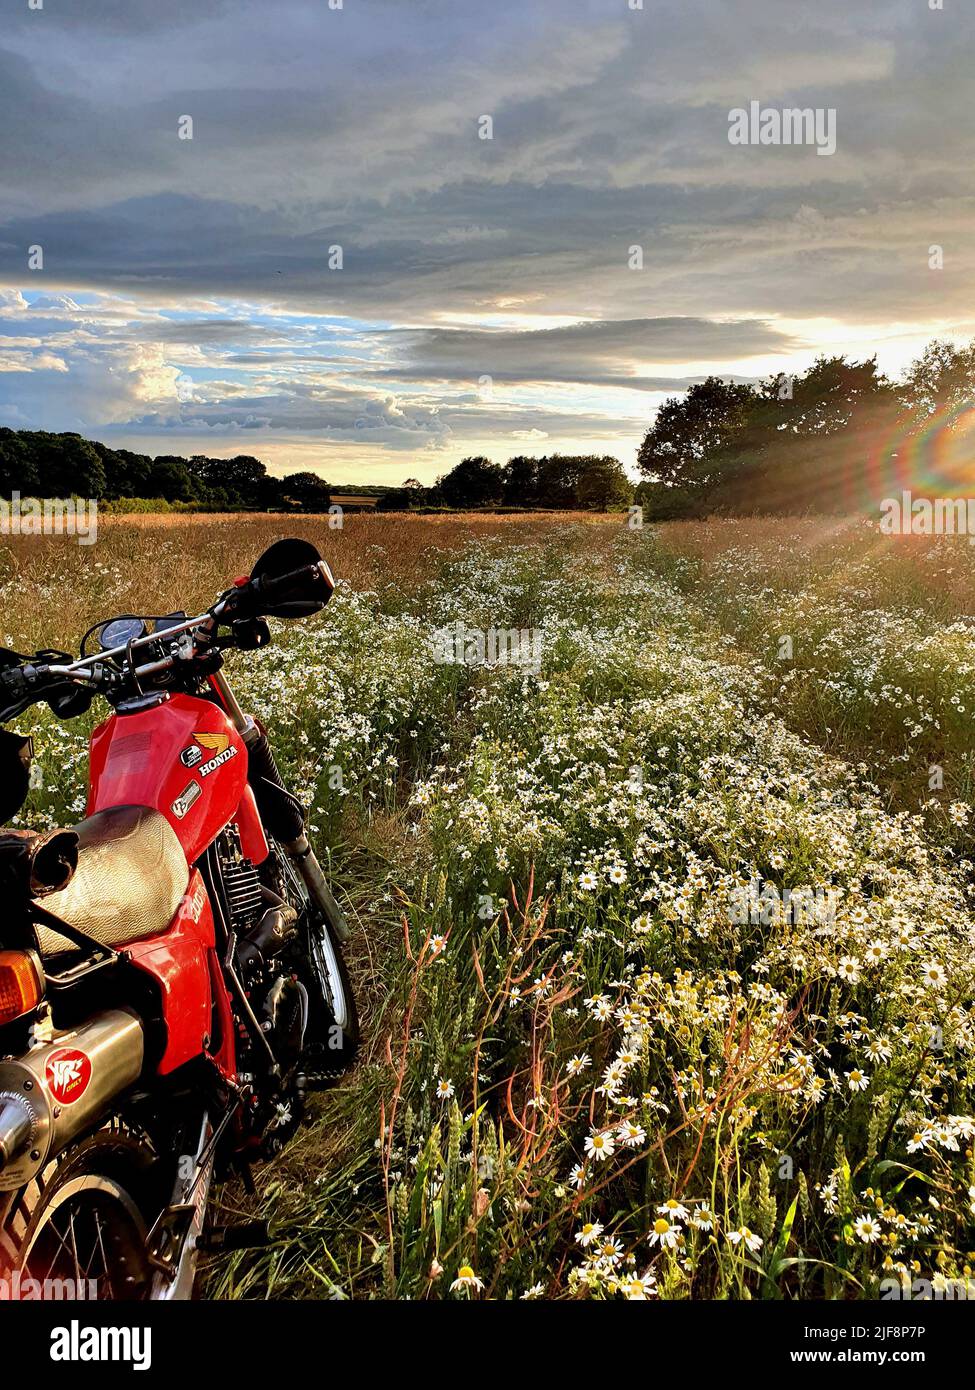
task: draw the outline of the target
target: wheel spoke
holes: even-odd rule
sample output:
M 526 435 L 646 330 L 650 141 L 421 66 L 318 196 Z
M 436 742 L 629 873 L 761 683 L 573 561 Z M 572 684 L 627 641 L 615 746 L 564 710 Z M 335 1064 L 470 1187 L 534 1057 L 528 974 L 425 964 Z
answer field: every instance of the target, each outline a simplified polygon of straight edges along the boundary
M 69 1219 L 69 1226 L 71 1246 L 74 1258 L 75 1272 L 75 1277 L 76 1281 L 80 1281 L 81 1276 L 80 1271 L 80 1265 L 77 1247 L 75 1231 L 75 1210 L 72 1206 Z
M 99 1298 L 115 1299 L 123 1295 L 116 1290 L 112 1259 L 109 1254 L 109 1246 L 114 1244 L 111 1225 L 106 1221 L 104 1212 L 97 1203 L 73 1204 L 70 1207 L 52 1215 L 43 1228 L 48 1247 L 38 1246 L 37 1256 L 47 1268 L 41 1276 L 39 1265 L 33 1277 L 49 1280 L 53 1277 L 72 1277 L 77 1287 L 87 1280 L 96 1283 Z M 88 1251 L 87 1258 L 82 1257 L 82 1250 Z
M 65 1238 L 61 1233 L 55 1223 L 52 1221 L 48 1223 L 48 1228 L 57 1240 L 60 1248 L 55 1250 L 50 1265 L 44 1278 L 49 1280 L 53 1272 L 59 1256 L 63 1253 L 70 1259 L 70 1251 Z
M 104 1276 L 110 1295 L 114 1298 L 115 1292 L 112 1280 L 111 1270 L 103 1240 L 103 1228 L 100 1214 L 96 1209 L 94 1214 L 96 1230 L 96 1241 L 101 1253 Z

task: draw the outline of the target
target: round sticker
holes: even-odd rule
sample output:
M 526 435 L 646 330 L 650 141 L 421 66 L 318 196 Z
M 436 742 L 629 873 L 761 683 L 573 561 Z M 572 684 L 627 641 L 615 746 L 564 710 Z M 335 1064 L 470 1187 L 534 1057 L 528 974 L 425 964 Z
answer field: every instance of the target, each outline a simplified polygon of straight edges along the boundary
M 92 1072 L 91 1061 L 87 1055 L 78 1049 L 66 1047 L 57 1050 L 51 1054 L 46 1063 L 46 1079 L 48 1088 L 55 1100 L 62 1104 L 71 1104 L 80 1099 L 87 1089 L 91 1079 Z

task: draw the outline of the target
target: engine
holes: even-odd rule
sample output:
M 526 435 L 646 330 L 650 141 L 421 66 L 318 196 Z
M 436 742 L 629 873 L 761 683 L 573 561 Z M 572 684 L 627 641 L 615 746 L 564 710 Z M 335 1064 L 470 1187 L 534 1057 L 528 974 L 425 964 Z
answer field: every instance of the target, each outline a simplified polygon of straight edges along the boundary
M 239 833 L 235 825 L 231 825 L 220 835 L 217 847 L 217 856 L 224 893 L 224 900 L 231 929 L 242 938 L 257 922 L 263 912 L 261 879 L 257 868 L 243 853 Z
M 281 957 L 298 942 L 297 910 L 263 883 L 257 867 L 243 855 L 236 827 L 230 826 L 221 836 L 217 851 L 226 908 L 230 926 L 237 936 L 236 960 L 238 972 L 252 1008 L 282 1071 L 287 1073 L 301 1055 L 308 1014 L 308 991 Z

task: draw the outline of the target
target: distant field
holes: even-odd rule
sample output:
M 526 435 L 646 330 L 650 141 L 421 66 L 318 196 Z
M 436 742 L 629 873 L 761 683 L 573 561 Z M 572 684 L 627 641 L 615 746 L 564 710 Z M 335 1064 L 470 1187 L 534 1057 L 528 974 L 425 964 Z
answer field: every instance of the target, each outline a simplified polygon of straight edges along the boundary
M 344 507 L 356 507 L 364 509 L 374 509 L 379 499 L 376 495 L 337 494 L 333 494 L 332 501 Z
M 212 1261 L 204 1291 L 217 1297 L 873 1298 L 882 1278 L 960 1278 L 972 1265 L 975 924 L 971 846 L 975 688 L 975 550 L 961 539 L 886 541 L 864 523 L 787 518 L 679 523 L 632 532 L 618 516 L 351 515 L 334 531 L 324 518 L 176 516 L 109 518 L 94 547 L 25 538 L 0 544 L 4 632 L 18 644 L 72 643 L 91 621 L 120 612 L 202 606 L 270 541 L 288 532 L 313 538 L 342 582 L 327 611 L 309 624 L 277 624 L 271 649 L 231 659 L 241 699 L 263 717 L 356 930 L 349 952 L 367 1030 L 362 1059 L 345 1085 L 316 1101 L 316 1119 L 276 1163 L 257 1172 L 257 1195 L 222 1189 L 228 1221 L 259 1214 L 271 1220 L 272 1247 Z M 35 718 L 42 779 L 28 811 L 33 824 L 68 823 L 80 812 L 86 728 Z M 444 663 L 429 644 L 432 627 L 538 633 L 541 667 Z M 483 1287 L 449 1287 L 468 1264 Z

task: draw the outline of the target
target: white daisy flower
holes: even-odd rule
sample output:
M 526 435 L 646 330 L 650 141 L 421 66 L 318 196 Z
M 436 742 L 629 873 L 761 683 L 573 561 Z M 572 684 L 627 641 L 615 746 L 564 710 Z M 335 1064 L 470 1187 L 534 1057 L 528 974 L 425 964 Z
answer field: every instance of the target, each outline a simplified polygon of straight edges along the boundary
M 452 1292 L 471 1289 L 480 1292 L 484 1286 L 482 1280 L 475 1275 L 473 1268 L 469 1265 L 462 1265 L 458 1271 L 456 1279 L 451 1283 L 450 1288 Z
M 587 1222 L 583 1226 L 575 1235 L 574 1240 L 585 1248 L 594 1243 L 600 1236 L 604 1229 L 601 1223 L 595 1222 Z
M 755 1253 L 762 1248 L 763 1239 L 744 1225 L 736 1230 L 729 1231 L 726 1236 L 730 1244 L 737 1245 L 742 1242 L 749 1252 Z
M 862 1215 L 854 1221 L 853 1226 L 854 1231 L 861 1241 L 865 1243 L 873 1243 L 881 1237 L 882 1231 L 878 1221 L 867 1215 Z
M 585 1149 L 587 1156 L 604 1162 L 615 1152 L 615 1141 L 612 1134 L 595 1131 L 585 1139 Z

